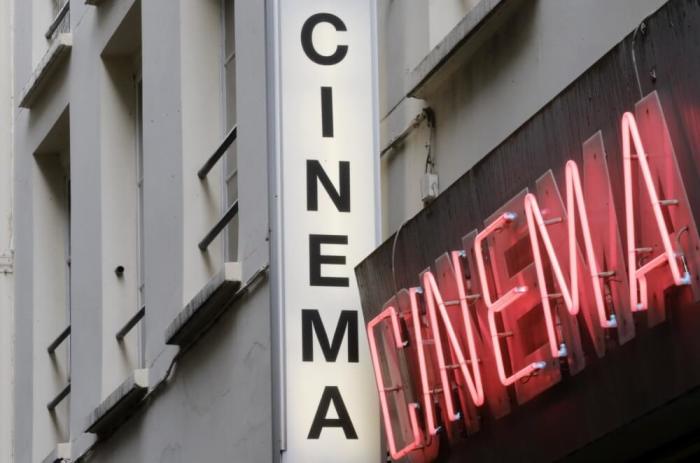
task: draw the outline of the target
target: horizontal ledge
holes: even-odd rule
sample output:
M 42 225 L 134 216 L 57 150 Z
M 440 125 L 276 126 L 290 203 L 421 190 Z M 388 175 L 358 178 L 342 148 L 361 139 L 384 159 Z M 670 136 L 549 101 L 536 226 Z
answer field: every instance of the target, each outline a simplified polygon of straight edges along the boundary
M 424 98 L 423 87 L 438 74 L 449 66 L 445 66 L 455 54 L 464 49 L 468 45 L 478 48 L 475 38 L 484 27 L 493 15 L 507 5 L 516 4 L 520 0 L 480 0 L 459 22 L 421 61 L 410 73 L 408 77 L 408 89 L 407 96 L 419 98 Z
M 57 337 L 47 348 L 47 352 L 51 355 L 53 355 L 55 351 L 62 342 L 70 335 L 71 331 L 71 325 L 68 325 Z
M 115 335 L 117 341 L 121 342 L 124 338 L 133 328 L 138 322 L 142 320 L 145 315 L 145 306 L 142 306 L 127 322 Z
M 48 50 L 36 67 L 29 80 L 20 93 L 19 103 L 19 107 L 24 108 L 30 108 L 52 75 L 72 48 L 72 35 L 69 33 L 60 33 L 52 42 Z
M 239 262 L 226 262 L 222 270 L 210 280 L 206 284 L 174 319 L 167 328 L 165 338 L 167 344 L 185 346 L 193 342 L 226 308 L 233 300 L 241 286 L 241 268 Z
M 98 6 L 104 2 L 106 0 L 85 0 L 85 4 L 87 5 Z
M 134 371 L 131 375 L 96 408 L 92 411 L 86 420 L 85 429 L 86 432 L 101 435 L 107 434 L 115 429 L 138 407 L 141 400 L 148 392 L 148 369 L 139 369 Z
M 58 394 L 54 399 L 47 403 L 47 409 L 51 412 L 55 410 L 55 409 L 60 403 L 66 397 L 70 394 L 71 388 L 71 383 L 69 382 Z

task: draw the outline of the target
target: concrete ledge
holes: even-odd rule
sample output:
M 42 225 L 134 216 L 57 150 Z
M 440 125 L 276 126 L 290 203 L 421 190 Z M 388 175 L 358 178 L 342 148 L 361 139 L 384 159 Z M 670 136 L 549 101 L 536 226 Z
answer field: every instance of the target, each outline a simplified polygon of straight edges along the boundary
M 139 369 L 134 371 L 130 377 L 125 381 L 100 404 L 87 418 L 85 428 L 87 433 L 93 433 L 99 435 L 104 435 L 109 433 L 117 427 L 138 407 L 139 403 L 148 391 L 148 369 Z
M 207 329 L 230 304 L 236 296 L 241 286 L 241 268 L 238 262 L 224 263 L 224 268 L 207 283 L 176 317 L 167 328 L 165 336 L 166 344 L 186 346 L 192 343 L 203 331 Z
M 61 463 L 65 461 L 70 461 L 71 457 L 71 443 L 58 443 L 49 455 L 46 456 L 42 461 L 42 463 Z
M 456 62 L 463 65 L 465 58 L 472 54 L 497 28 L 493 23 L 492 19 L 505 17 L 521 0 L 480 0 L 445 37 L 439 44 L 434 47 L 410 73 L 408 77 L 408 89 L 407 96 L 424 99 L 426 87 L 435 87 L 434 83 L 441 81 L 441 75 L 448 77 L 457 66 L 448 64 Z M 451 60 L 457 54 L 461 55 L 459 59 Z
M 106 0 L 85 0 L 85 4 L 88 5 L 98 6 L 104 2 Z
M 61 33 L 56 36 L 49 48 L 31 75 L 29 80 L 22 90 L 19 99 L 19 107 L 26 108 L 30 108 L 33 104 L 38 96 L 49 81 L 51 76 L 68 55 L 72 47 L 72 34 L 68 33 Z

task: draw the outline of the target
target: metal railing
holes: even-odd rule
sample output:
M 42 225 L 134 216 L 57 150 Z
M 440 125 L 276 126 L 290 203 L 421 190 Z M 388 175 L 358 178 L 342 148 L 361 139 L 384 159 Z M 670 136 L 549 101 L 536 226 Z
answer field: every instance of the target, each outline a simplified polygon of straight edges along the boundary
M 199 243 L 198 246 L 201 251 L 205 251 L 207 248 L 216 237 L 225 227 L 238 213 L 238 201 L 236 200 L 227 210 L 223 216 Z
M 223 156 L 228 149 L 237 138 L 237 126 L 233 126 L 224 139 L 211 156 L 207 160 L 197 173 L 198 177 L 203 180 L 214 166 Z M 236 200 L 228 208 L 222 217 L 198 244 L 199 250 L 205 251 L 211 243 L 226 226 L 238 213 L 238 201 Z
M 60 8 L 56 16 L 49 26 L 45 34 L 45 38 L 50 41 L 54 40 L 58 34 L 70 32 L 70 0 L 65 0 L 64 4 Z
M 235 141 L 237 137 L 237 126 L 234 126 L 229 132 L 221 144 L 199 170 L 198 172 L 198 176 L 200 179 L 204 179 L 208 173 L 231 145 Z
M 62 342 L 70 335 L 71 331 L 71 325 L 65 328 L 47 348 L 47 352 L 51 355 L 53 355 L 55 351 Z
M 47 348 L 47 351 L 50 356 L 54 356 L 56 349 L 70 336 L 71 332 L 71 325 L 68 325 L 49 345 Z M 47 409 L 52 413 L 58 405 L 70 392 L 71 386 L 69 382 L 51 401 L 47 403 Z
M 47 409 L 52 413 L 55 409 L 65 397 L 67 397 L 70 392 L 71 388 L 71 383 L 69 382 L 58 394 L 57 396 L 47 403 Z
M 145 306 L 142 306 L 140 310 L 136 312 L 136 314 L 130 318 L 124 326 L 117 332 L 115 337 L 118 342 L 121 342 L 124 338 L 138 323 L 140 321 L 144 318 L 145 314 Z

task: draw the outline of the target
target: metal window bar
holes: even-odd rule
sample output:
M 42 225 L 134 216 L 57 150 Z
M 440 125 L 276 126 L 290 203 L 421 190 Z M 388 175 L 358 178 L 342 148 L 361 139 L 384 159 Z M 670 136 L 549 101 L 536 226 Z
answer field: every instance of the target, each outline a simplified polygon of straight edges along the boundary
M 117 341 L 121 342 L 128 333 L 144 318 L 145 314 L 145 306 L 142 306 L 140 310 L 135 313 L 127 322 L 116 334 Z
M 227 66 L 231 61 L 235 59 L 236 55 L 234 50 L 225 58 L 224 62 L 224 66 Z
M 52 413 L 64 398 L 68 396 L 71 390 L 71 383 L 69 382 L 58 394 L 54 399 L 47 403 L 47 409 Z
M 199 243 L 198 246 L 201 251 L 205 251 L 211 243 L 230 221 L 235 217 L 238 212 L 238 201 L 236 200 L 228 209 L 222 217 Z
M 70 32 L 70 1 L 66 0 L 65 2 L 58 12 L 56 16 L 48 28 L 45 34 L 45 38 L 48 40 L 52 40 L 60 33 L 65 33 Z
M 221 144 L 212 155 L 199 170 L 197 174 L 200 179 L 204 179 L 219 159 L 223 156 L 226 151 L 237 137 L 237 126 L 234 126 L 229 132 Z
M 70 325 L 62 331 L 57 337 L 47 348 L 48 354 L 53 355 L 55 351 L 66 338 L 70 335 L 71 331 L 71 327 Z

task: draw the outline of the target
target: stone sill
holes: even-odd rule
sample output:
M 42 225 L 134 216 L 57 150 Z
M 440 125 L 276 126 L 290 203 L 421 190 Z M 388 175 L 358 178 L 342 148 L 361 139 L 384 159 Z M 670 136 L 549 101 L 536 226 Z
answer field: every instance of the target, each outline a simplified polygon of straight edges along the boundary
M 56 70 L 69 54 L 72 47 L 72 34 L 68 33 L 61 33 L 56 36 L 49 48 L 31 75 L 29 80 L 22 90 L 19 99 L 19 107 L 24 108 L 31 108 L 31 107 Z
M 138 369 L 100 404 L 88 417 L 86 420 L 85 428 L 87 433 L 93 433 L 101 436 L 109 433 L 115 429 L 132 414 L 135 409 L 139 407 L 141 401 L 148 391 L 149 380 L 148 369 Z
M 231 305 L 241 286 L 241 267 L 239 262 L 226 262 L 222 270 L 211 279 L 205 285 L 192 299 L 170 324 L 166 331 L 165 338 L 166 344 L 177 345 L 183 347 L 190 345 Z
M 443 81 L 451 76 L 458 66 L 463 64 L 499 27 L 502 22 L 516 7 L 523 0 L 482 0 L 476 4 L 444 38 L 439 44 L 435 46 L 409 74 L 407 96 L 417 98 L 423 98 Z

